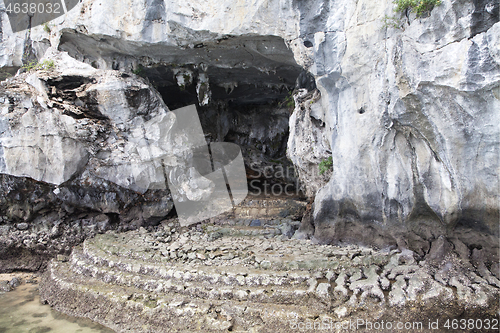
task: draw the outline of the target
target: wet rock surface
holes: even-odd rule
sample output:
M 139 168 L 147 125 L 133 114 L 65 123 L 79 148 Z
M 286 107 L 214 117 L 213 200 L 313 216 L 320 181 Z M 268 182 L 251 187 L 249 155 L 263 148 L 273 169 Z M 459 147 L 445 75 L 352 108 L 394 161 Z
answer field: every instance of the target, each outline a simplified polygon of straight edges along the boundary
M 156 227 L 123 233 L 110 232 L 86 240 L 83 245 L 75 248 L 67 261 L 54 260 L 50 262 L 41 284 L 41 299 L 65 313 L 89 318 L 117 331 L 154 332 L 167 325 L 172 332 L 204 331 L 279 332 L 292 332 L 294 323 L 320 323 L 330 319 L 332 323 L 357 319 L 400 322 L 421 321 L 460 318 L 464 316 L 478 318 L 497 318 L 500 290 L 498 267 L 487 267 L 484 262 L 463 260 L 455 253 L 450 253 L 438 262 L 423 258 L 409 250 L 375 250 L 367 247 L 319 245 L 307 240 L 290 239 L 279 232 L 264 232 L 279 223 L 293 224 L 293 221 L 266 221 L 267 226 L 250 227 L 234 221 L 232 227 L 219 223 L 199 225 L 189 229 L 180 227 L 174 218 Z M 253 233 L 240 233 L 245 228 Z
M 152 191 L 143 196 L 132 191 L 127 191 L 104 181 L 102 185 L 80 187 L 75 184 L 81 181 L 70 182 L 59 187 L 27 178 L 0 175 L 0 211 L 4 214 L 0 219 L 0 272 L 8 272 L 18 270 L 36 271 L 44 267 L 47 261 L 58 254 L 69 254 L 72 247 L 81 243 L 84 239 L 109 230 L 129 230 L 144 224 L 159 222 L 158 216 L 166 212 L 146 215 L 143 207 L 150 206 L 152 195 L 162 195 L 160 191 Z M 121 207 L 121 212 L 129 212 L 127 216 L 120 218 L 118 214 L 105 208 L 110 206 Z M 62 197 L 54 192 L 64 193 Z
M 39 275 L 36 272 L 35 274 L 31 273 L 12 273 L 10 274 L 0 274 L 0 292 L 9 292 L 14 290 L 23 284 L 37 284 Z

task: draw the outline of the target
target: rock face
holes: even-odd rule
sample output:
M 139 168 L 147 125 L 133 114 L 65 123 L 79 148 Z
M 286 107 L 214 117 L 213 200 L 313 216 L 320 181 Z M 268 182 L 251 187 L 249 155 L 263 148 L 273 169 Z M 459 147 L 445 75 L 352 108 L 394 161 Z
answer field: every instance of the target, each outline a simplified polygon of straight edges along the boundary
M 492 250 L 491 255 L 497 260 L 499 228 L 499 157 L 500 83 L 498 1 L 445 1 L 421 18 L 412 13 L 394 14 L 392 2 L 342 1 L 296 2 L 301 18 L 300 35 L 310 47 L 301 62 L 315 77 L 322 98 L 316 102 L 310 99 L 299 104 L 291 119 L 291 128 L 295 128 L 295 135 L 290 137 L 289 154 L 298 166 L 314 164 L 329 148 L 333 163 L 330 180 L 316 195 L 314 213 L 315 237 L 322 242 L 353 242 L 383 246 L 394 245 L 413 249 L 423 255 L 440 235 L 460 238 L 470 249 L 480 243 Z M 313 138 L 318 138 L 314 153 L 301 148 Z M 383 25 L 384 15 L 393 16 L 392 24 Z M 302 174 L 308 174 L 307 168 L 303 167 Z
M 144 147 L 159 146 L 162 154 L 182 154 L 170 140 L 159 142 L 156 133 L 169 133 L 173 120 L 167 111 L 197 102 L 208 141 L 227 140 L 246 145 L 246 166 L 273 167 L 286 164 L 284 156 L 286 136 L 286 98 L 295 86 L 295 109 L 290 118 L 287 154 L 296 168 L 305 194 L 315 199 L 312 221 L 315 239 L 320 242 L 357 243 L 386 247 L 410 248 L 422 256 L 434 248 L 468 249 L 461 252 L 470 257 L 475 249 L 484 248 L 493 263 L 498 259 L 500 74 L 500 33 L 498 0 L 442 0 L 442 4 L 418 18 L 413 12 L 393 13 L 393 1 L 372 2 L 364 0 L 266 1 L 220 1 L 216 2 L 156 1 L 101 2 L 89 0 L 79 3 L 69 13 L 52 21 L 47 30 L 40 26 L 14 34 L 9 29 L 6 13 L 2 13 L 1 64 L 6 71 L 18 68 L 31 56 L 54 60 L 62 72 L 56 75 L 27 73 L 4 84 L 1 134 L 0 169 L 7 181 L 41 188 L 42 202 L 55 203 L 67 214 L 74 214 L 74 207 L 90 207 L 92 214 L 100 213 L 129 225 L 122 213 L 134 210 L 142 222 L 164 217 L 171 209 L 162 166 Z M 4 217 L 11 229 L 13 216 L 22 216 L 17 223 L 27 223 L 26 213 L 36 211 L 5 195 Z M 331 157 L 333 168 L 320 175 L 317 166 Z M 139 197 L 148 208 L 130 204 Z
M 168 214 L 173 206 L 161 166 L 156 158 L 181 155 L 157 141 L 166 137 L 176 121 L 155 91 L 139 78 L 117 72 L 94 69 L 63 54 L 53 55 L 57 66 L 47 71 L 33 71 L 18 76 L 2 86 L 1 95 L 2 104 L 0 142 L 1 197 L 0 204 L 3 225 L 0 250 L 2 254 L 2 270 L 19 269 L 38 269 L 44 260 L 31 260 L 29 255 L 47 257 L 59 252 L 67 252 L 84 238 L 111 228 L 129 229 L 139 225 L 158 222 Z M 154 146 L 158 156 L 147 155 L 150 145 Z
M 447 0 L 419 17 L 409 10 L 395 14 L 393 1 L 355 0 L 123 1 L 71 0 L 71 11 L 47 24 L 13 34 L 4 9 L 0 7 L 1 21 L 0 63 L 2 80 L 20 69 L 15 77 L 2 81 L 0 88 L 0 271 L 41 269 L 48 259 L 61 254 L 47 266 L 41 287 L 42 298 L 61 311 L 77 316 L 87 316 L 119 331 L 157 331 L 168 325 L 174 330 L 293 331 L 293 324 L 315 325 L 353 319 L 414 321 L 422 318 L 451 319 L 464 315 L 483 319 L 498 315 L 499 266 L 500 30 L 498 0 Z M 239 208 L 188 230 L 175 223 L 172 198 L 184 200 L 210 197 L 210 183 L 186 163 L 194 154 L 189 142 L 189 126 L 176 126 L 181 118 L 172 111 L 195 103 L 202 123 L 195 122 L 199 143 L 227 141 L 241 145 L 249 181 L 258 191 L 270 185 L 283 186 L 298 180 L 310 203 L 257 195 L 242 202 Z M 41 60 L 36 69 L 19 68 L 35 58 Z M 19 14 L 16 29 L 30 18 Z M 287 170 L 291 162 L 296 169 L 291 176 Z M 169 189 L 167 179 L 181 186 Z

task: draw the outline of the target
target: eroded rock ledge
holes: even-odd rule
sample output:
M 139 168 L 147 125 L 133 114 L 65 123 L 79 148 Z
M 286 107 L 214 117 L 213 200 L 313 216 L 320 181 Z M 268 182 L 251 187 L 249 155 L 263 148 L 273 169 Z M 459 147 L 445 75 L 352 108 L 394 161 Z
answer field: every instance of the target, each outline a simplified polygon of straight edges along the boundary
M 415 252 L 394 250 L 378 251 L 366 247 L 321 245 L 313 244 L 309 241 L 290 240 L 284 234 L 270 232 L 287 221 L 268 221 L 260 227 L 246 227 L 233 221 L 231 226 L 206 225 L 181 230 L 174 220 L 169 220 L 150 233 L 143 229 L 119 234 L 111 232 L 88 239 L 69 256 L 50 263 L 40 285 L 42 299 L 60 311 L 76 316 L 87 317 L 119 332 L 158 332 L 168 326 L 170 332 L 186 332 L 200 330 L 207 332 L 233 331 L 238 332 L 294 332 L 298 323 L 310 325 L 329 324 L 348 321 L 420 322 L 428 326 L 428 321 L 467 318 L 498 318 L 500 283 L 497 276 L 485 266 L 481 250 L 475 250 L 471 261 L 462 259 L 455 253 L 444 254 L 438 247 L 424 260 Z
M 156 223 L 171 210 L 167 192 L 156 193 L 152 206 L 133 207 L 107 187 L 119 186 L 119 193 L 145 193 L 164 189 L 164 171 L 153 166 L 143 152 L 152 142 L 166 151 L 175 151 L 168 143 L 155 141 L 153 129 L 170 133 L 168 106 L 197 102 L 209 128 L 208 140 L 231 139 L 246 146 L 251 163 L 267 166 L 285 163 L 284 150 L 297 169 L 305 194 L 316 199 L 300 232 L 322 243 L 355 244 L 410 249 L 423 257 L 435 247 L 458 249 L 466 256 L 481 248 L 492 263 L 498 262 L 499 210 L 498 172 L 499 140 L 499 28 L 498 1 L 447 0 L 420 18 L 410 13 L 394 14 L 392 0 L 377 2 L 351 0 L 220 2 L 211 6 L 183 1 L 130 1 L 125 9 L 114 2 L 86 1 L 78 4 L 72 12 L 55 22 L 49 33 L 40 26 L 17 36 L 2 28 L 2 65 L 10 70 L 21 65 L 25 53 L 56 60 L 56 67 L 65 68 L 60 74 L 24 75 L 13 79 L 3 100 L 1 172 L 24 182 L 26 177 L 51 184 L 44 193 L 52 193 L 69 202 L 90 203 L 92 214 L 139 216 L 131 225 Z M 298 82 L 287 147 L 286 111 L 282 100 L 289 92 L 302 69 L 308 72 Z M 270 128 L 261 120 L 239 132 L 235 129 L 252 118 L 261 101 L 279 128 Z M 30 208 L 8 203 L 5 222 L 11 226 L 22 222 Z M 130 160 L 141 161 L 142 176 L 130 177 Z M 318 165 L 330 156 L 333 166 L 326 174 L 317 175 Z M 98 200 L 84 194 L 89 183 L 100 185 Z M 38 112 L 54 127 L 42 129 L 32 115 Z M 84 191 L 75 196 L 64 189 L 68 183 Z M 74 213 L 74 204 L 60 204 L 66 215 Z M 384 16 L 395 15 L 396 25 L 384 25 Z M 35 149 L 32 142 L 11 139 L 26 136 L 36 139 Z M 47 155 L 47 146 L 61 148 Z M 71 56 L 58 57 L 63 50 Z M 227 116 L 231 108 L 237 116 Z

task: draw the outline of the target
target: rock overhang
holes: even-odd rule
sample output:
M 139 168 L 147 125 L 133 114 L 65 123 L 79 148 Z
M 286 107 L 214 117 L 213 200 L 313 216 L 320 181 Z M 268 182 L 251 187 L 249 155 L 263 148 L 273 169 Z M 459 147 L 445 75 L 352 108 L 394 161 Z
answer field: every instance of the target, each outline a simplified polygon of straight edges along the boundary
M 74 58 L 89 64 L 96 68 L 102 68 L 136 72 L 150 80 L 157 87 L 181 86 L 175 75 L 181 71 L 191 76 L 205 75 L 214 100 L 231 101 L 240 104 L 264 104 L 279 101 L 286 97 L 293 88 L 302 68 L 295 62 L 294 55 L 281 37 L 268 35 L 264 36 L 256 35 L 231 36 L 225 35 L 221 37 L 214 36 L 210 41 L 192 41 L 187 46 L 164 42 L 152 43 L 124 40 L 111 36 L 94 36 L 80 33 L 73 29 L 62 29 L 58 48 Z M 196 77 L 190 77 L 190 82 L 196 84 Z

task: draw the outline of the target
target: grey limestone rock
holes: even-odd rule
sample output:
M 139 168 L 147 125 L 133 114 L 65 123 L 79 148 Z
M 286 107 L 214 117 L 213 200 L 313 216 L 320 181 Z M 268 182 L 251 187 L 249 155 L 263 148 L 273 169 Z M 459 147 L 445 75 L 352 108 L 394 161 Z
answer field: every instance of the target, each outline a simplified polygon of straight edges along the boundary
M 499 129 L 499 99 L 500 65 L 498 55 L 498 1 L 445 1 L 422 17 L 395 15 L 401 22 L 401 29 L 382 25 L 384 15 L 391 16 L 392 2 L 329 1 L 297 2 L 301 17 L 300 36 L 314 45 L 303 51 L 302 63 L 315 77 L 322 98 L 317 101 L 307 100 L 298 104 L 291 119 L 291 134 L 288 152 L 295 164 L 305 169 L 299 176 L 316 196 L 314 212 L 315 238 L 323 242 L 353 242 L 378 246 L 400 246 L 425 254 L 433 240 L 441 237 L 458 237 L 467 247 L 479 242 L 488 248 L 491 262 L 498 262 L 499 177 L 497 168 L 500 154 Z M 331 156 L 333 164 L 328 183 L 317 191 L 310 175 L 324 156 Z M 306 146 L 314 140 L 314 154 Z
M 170 195 L 197 197 L 201 193 L 168 193 L 162 166 L 154 154 L 164 155 L 164 165 L 174 164 L 182 151 L 168 140 L 158 140 L 158 132 L 168 137 L 173 120 L 167 108 L 195 102 L 204 110 L 209 142 L 231 137 L 234 142 L 246 145 L 247 167 L 255 164 L 258 171 L 290 162 L 272 160 L 285 151 L 297 170 L 304 194 L 314 199 L 314 208 L 297 238 L 311 237 L 322 243 L 357 243 L 383 248 L 407 248 L 424 257 L 441 235 L 457 245 L 462 257 L 479 245 L 483 248 L 488 266 L 498 262 L 499 212 L 499 136 L 500 32 L 498 0 L 446 0 L 419 18 L 413 13 L 395 13 L 393 0 L 225 1 L 214 3 L 187 1 L 128 1 L 126 5 L 112 0 L 97 4 L 92 0 L 78 3 L 68 14 L 55 19 L 50 34 L 40 26 L 17 34 L 8 29 L 6 12 L 1 13 L 0 67 L 14 73 L 23 63 L 23 54 L 34 54 L 39 60 L 55 60 L 56 75 L 42 71 L 26 73 L 4 82 L 0 115 L 0 168 L 4 190 L 14 182 L 40 189 L 26 206 L 12 196 L 0 196 L 0 206 L 9 208 L 5 216 L 16 223 L 27 223 L 42 210 L 60 206 L 63 216 L 85 210 L 110 215 L 110 225 L 121 212 L 129 213 L 124 228 L 156 224 L 172 209 Z M 295 108 L 288 121 L 286 107 L 262 107 L 262 112 L 246 107 L 253 103 L 271 104 L 288 96 L 293 87 Z M 318 165 L 331 158 L 332 168 L 319 175 Z M 395 16 L 396 26 L 384 24 L 385 16 Z M 148 78 L 149 82 L 133 75 L 132 71 Z

